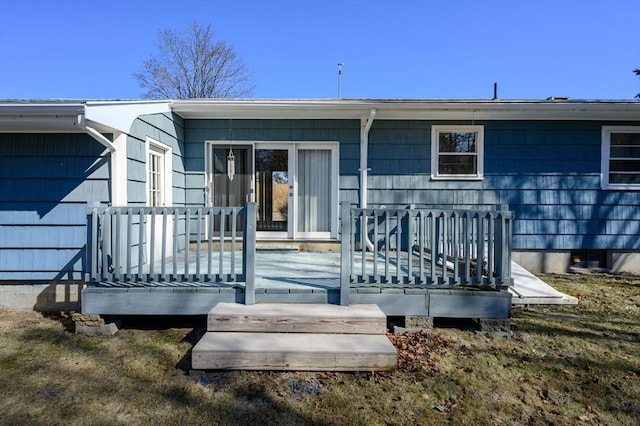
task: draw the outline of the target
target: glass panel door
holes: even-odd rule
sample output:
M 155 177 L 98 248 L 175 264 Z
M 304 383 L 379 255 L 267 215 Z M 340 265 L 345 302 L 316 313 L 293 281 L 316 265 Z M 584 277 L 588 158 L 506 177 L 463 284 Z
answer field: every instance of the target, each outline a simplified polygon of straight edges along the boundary
M 330 149 L 297 149 L 297 179 L 298 183 L 297 192 L 297 233 L 304 233 L 331 232 L 332 196 L 332 157 Z
M 227 146 L 213 145 L 211 152 L 211 165 L 212 173 L 209 191 L 210 197 L 209 203 L 214 206 L 229 207 L 237 207 L 244 206 L 251 201 L 252 153 L 252 146 L 236 145 Z
M 242 207 L 252 201 L 253 151 L 253 145 L 247 145 L 225 144 L 209 143 L 206 160 L 207 180 L 207 205 L 218 207 Z M 224 226 L 226 235 L 230 235 L 232 227 L 231 218 L 226 218 Z M 217 231 L 221 228 L 219 221 L 211 219 L 213 223 L 206 224 L 212 231 Z M 242 223 L 242 218 L 239 216 L 236 222 L 236 231 L 241 232 L 243 228 Z
M 292 193 L 292 187 L 289 180 L 289 149 L 255 149 L 255 174 L 257 225 L 257 231 L 265 231 L 288 232 L 289 204 L 289 198 Z

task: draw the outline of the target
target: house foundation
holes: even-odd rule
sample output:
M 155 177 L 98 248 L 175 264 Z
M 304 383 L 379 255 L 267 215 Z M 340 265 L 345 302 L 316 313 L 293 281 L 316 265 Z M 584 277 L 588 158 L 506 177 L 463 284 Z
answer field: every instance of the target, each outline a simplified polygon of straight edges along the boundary
M 621 250 L 534 250 L 522 251 L 514 250 L 512 254 L 512 260 L 519 264 L 532 273 L 565 273 L 579 270 L 603 272 L 640 274 L 640 251 Z
M 80 311 L 80 294 L 81 290 L 84 285 L 83 281 L 55 281 L 47 283 L 31 283 L 19 284 L 9 283 L 0 285 L 0 308 L 33 310 L 43 312 L 76 311 Z

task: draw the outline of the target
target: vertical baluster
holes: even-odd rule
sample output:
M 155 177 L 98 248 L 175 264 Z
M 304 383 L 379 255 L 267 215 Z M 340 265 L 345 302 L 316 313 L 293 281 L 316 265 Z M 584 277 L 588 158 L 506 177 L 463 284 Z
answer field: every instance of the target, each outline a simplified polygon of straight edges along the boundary
M 114 272 L 116 280 L 121 281 L 123 277 L 120 263 L 121 263 L 121 224 L 121 209 L 117 208 L 115 212 L 115 230 L 114 234 L 115 242 L 115 252 L 112 261 L 114 265 Z
M 442 230 L 442 282 L 445 286 L 449 284 L 447 267 L 448 261 L 448 245 L 449 239 L 447 221 L 448 223 L 448 217 L 447 213 L 443 211 L 441 214 Z
M 413 253 L 414 231 L 414 222 L 413 209 L 407 210 L 407 284 L 414 284 L 413 269 Z
M 197 218 L 196 227 L 196 235 L 197 233 L 196 240 L 196 280 L 203 282 L 203 277 L 201 273 L 201 248 L 202 238 L 201 231 L 202 223 L 202 208 L 198 208 L 196 211 Z
M 453 270 L 453 283 L 457 285 L 460 283 L 460 275 L 458 258 L 459 258 L 459 216 L 458 212 L 454 211 L 451 217 L 452 231 L 451 229 L 452 237 L 452 246 Z
M 219 260 L 218 275 L 220 281 L 227 281 L 224 272 L 224 240 L 226 217 L 226 209 L 222 208 L 220 210 L 219 243 Z
M 512 222 L 513 218 L 511 214 L 506 213 L 504 214 L 509 216 L 505 220 L 505 231 L 503 241 L 504 246 L 503 251 L 505 258 L 503 265 L 505 271 L 504 276 L 504 282 L 506 286 L 512 286 L 512 271 L 511 267 L 512 243 Z
M 91 268 L 90 275 L 93 282 L 100 280 L 103 274 L 101 268 L 99 268 L 99 251 L 101 248 L 101 243 L 99 239 L 98 226 L 98 212 L 96 207 L 91 210 Z M 103 219 L 101 223 L 104 223 Z
M 162 210 L 162 231 L 161 240 L 162 244 L 161 249 L 161 274 L 160 281 L 166 281 L 167 279 L 166 275 L 167 247 L 168 232 L 167 228 L 168 222 L 168 211 L 165 206 Z
M 355 274 L 356 276 L 355 267 L 355 262 L 356 232 L 356 222 L 357 210 L 350 210 L 349 221 L 350 219 L 350 244 L 350 265 L 349 270 L 351 273 L 350 278 L 350 282 L 356 281 Z
M 133 211 L 130 207 L 126 210 L 127 220 L 127 234 L 126 249 L 126 276 L 124 279 L 129 282 L 132 278 L 132 263 L 133 241 L 133 225 L 132 221 Z
M 237 221 L 237 214 L 238 208 L 233 208 L 231 212 L 231 250 L 230 254 L 231 256 L 231 281 L 237 281 L 237 275 L 235 269 L 236 243 Z
M 390 223 L 391 219 L 388 210 L 385 210 L 384 214 L 385 228 L 385 241 L 384 239 L 385 247 L 385 273 L 384 282 L 386 283 L 390 282 L 389 260 L 390 256 Z
M 424 248 L 424 236 L 425 232 L 424 225 L 424 216 L 425 210 L 420 210 L 417 214 L 417 223 L 418 227 L 417 234 L 417 241 L 419 252 L 419 274 L 417 282 L 419 284 L 423 284 L 425 280 L 424 279 L 425 275 Z
M 401 260 L 402 238 L 402 217 L 403 213 L 398 209 L 396 212 L 396 265 L 396 272 L 395 283 L 399 284 L 403 282 L 401 268 Z
M 373 239 L 372 243 L 373 247 L 373 282 L 377 283 L 379 281 L 377 263 L 378 239 L 378 219 L 379 221 L 378 211 L 374 210 L 373 213 L 373 221 L 374 219 L 373 228 Z
M 152 207 L 150 214 L 150 225 L 151 229 L 150 234 L 150 240 L 149 244 L 150 246 L 149 253 L 150 251 L 149 264 L 149 274 L 147 280 L 150 281 L 155 281 L 154 268 L 155 256 L 156 234 L 156 207 Z
M 362 209 L 360 217 L 360 236 L 361 258 L 361 274 L 363 282 L 368 282 L 368 279 L 366 271 L 366 260 L 367 244 L 366 246 L 367 238 L 367 234 L 368 218 L 366 210 Z
M 105 279 L 112 280 L 110 268 L 111 247 L 111 243 L 110 243 L 112 235 L 111 230 L 111 213 L 109 208 L 106 208 L 104 212 L 103 227 L 103 234 L 102 239 L 103 243 L 102 262 L 102 267 L 103 275 Z
M 138 272 L 136 277 L 136 281 L 143 281 L 144 250 L 145 252 L 145 220 L 144 209 L 140 208 L 138 212 L 138 222 L 139 220 L 138 229 Z
M 488 283 L 495 284 L 494 269 L 494 263 L 495 259 L 494 252 L 495 247 L 494 244 L 494 232 L 495 226 L 494 222 L 495 218 L 492 212 L 488 213 L 487 234 L 487 269 Z
M 208 222 L 207 231 L 207 280 L 211 281 L 216 279 L 212 277 L 212 250 L 213 242 L 212 244 L 214 229 L 214 214 L 213 210 L 210 206 L 207 210 L 207 224 Z
M 482 265 L 484 254 L 484 218 L 479 212 L 477 213 L 478 219 L 478 225 L 476 237 L 477 237 L 476 247 L 477 247 L 476 251 L 477 255 L 476 259 L 476 278 L 479 285 L 482 286 L 483 284 L 482 269 Z
M 430 258 L 431 281 L 432 282 L 428 284 L 438 284 L 437 271 L 438 244 L 437 231 L 437 215 L 436 211 L 432 211 L 429 213 L 430 227 L 430 240 L 431 260 Z
M 186 207 L 185 212 L 185 233 L 184 237 L 185 243 L 184 258 L 184 267 L 183 280 L 191 280 L 190 276 L 190 240 L 191 218 L 191 209 Z
M 471 252 L 471 234 L 472 220 L 470 212 L 466 210 L 465 214 L 464 247 L 465 276 L 465 284 L 471 284 L 471 270 L 470 266 Z
M 178 238 L 179 232 L 178 234 L 179 217 L 180 213 L 178 208 L 173 208 L 172 214 L 173 216 L 173 248 L 172 271 L 172 280 L 178 280 L 178 271 L 177 267 L 178 263 Z

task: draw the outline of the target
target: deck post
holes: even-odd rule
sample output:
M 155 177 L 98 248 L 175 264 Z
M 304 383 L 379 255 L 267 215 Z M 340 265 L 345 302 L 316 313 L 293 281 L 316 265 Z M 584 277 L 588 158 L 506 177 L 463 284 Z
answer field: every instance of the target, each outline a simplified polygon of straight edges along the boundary
M 340 213 L 341 223 L 340 230 L 341 236 L 340 279 L 340 305 L 347 306 L 349 305 L 349 297 L 351 273 L 351 235 L 352 231 L 351 226 L 352 225 L 350 203 L 347 201 L 342 201 L 340 205 Z M 367 248 L 362 247 L 363 253 Z M 366 261 L 363 257 L 363 263 Z
M 243 269 L 245 276 L 245 305 L 251 305 L 255 304 L 255 270 L 256 234 L 256 206 L 254 202 L 246 204 L 244 226 L 243 251 Z

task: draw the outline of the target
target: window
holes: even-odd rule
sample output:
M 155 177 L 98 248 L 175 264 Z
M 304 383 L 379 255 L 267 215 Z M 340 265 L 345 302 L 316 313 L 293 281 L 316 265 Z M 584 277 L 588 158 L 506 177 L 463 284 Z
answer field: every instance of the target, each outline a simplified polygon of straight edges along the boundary
M 602 150 L 601 161 L 602 177 L 601 184 L 603 189 L 635 189 L 640 190 L 640 127 L 620 126 L 604 126 L 602 133 Z
M 432 126 L 432 152 L 431 169 L 433 178 L 464 179 L 482 179 L 483 171 L 483 126 Z
M 149 150 L 148 165 L 148 205 L 152 207 L 162 206 L 164 202 L 163 197 L 163 175 L 164 175 L 162 158 L 164 154 L 163 152 L 159 152 L 154 146 Z
M 172 203 L 171 195 L 172 189 L 171 175 L 172 171 L 171 159 L 172 161 L 172 151 L 170 147 L 161 143 L 147 138 L 147 162 L 146 166 L 147 172 L 147 180 L 146 184 L 147 194 L 147 206 L 151 207 L 170 206 Z

